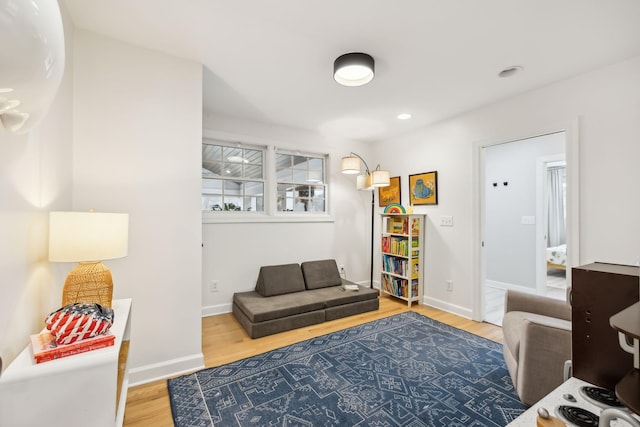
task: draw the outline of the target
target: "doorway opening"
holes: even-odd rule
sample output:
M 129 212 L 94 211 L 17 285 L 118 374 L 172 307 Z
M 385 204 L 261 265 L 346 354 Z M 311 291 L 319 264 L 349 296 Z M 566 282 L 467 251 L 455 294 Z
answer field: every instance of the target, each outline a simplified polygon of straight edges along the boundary
M 539 263 L 541 269 L 538 273 L 539 280 L 537 288 L 539 293 L 558 299 L 565 300 L 567 289 L 567 252 L 566 223 L 567 219 L 566 200 L 566 162 L 564 152 L 553 156 L 545 157 L 539 160 L 539 174 L 542 178 L 542 200 L 538 199 L 538 203 L 542 204 L 542 209 L 544 222 L 540 240 L 543 245 L 543 249 L 537 249 L 543 252 L 544 259 Z
M 480 223 L 481 233 L 480 278 L 483 321 L 501 325 L 504 308 L 504 294 L 509 290 L 546 295 L 563 299 L 566 294 L 567 243 L 566 236 L 566 195 L 567 187 L 565 154 L 566 146 L 566 132 L 562 131 L 489 145 L 481 147 L 480 160 L 481 181 L 480 198 Z M 547 263 L 547 252 L 554 252 L 557 263 Z

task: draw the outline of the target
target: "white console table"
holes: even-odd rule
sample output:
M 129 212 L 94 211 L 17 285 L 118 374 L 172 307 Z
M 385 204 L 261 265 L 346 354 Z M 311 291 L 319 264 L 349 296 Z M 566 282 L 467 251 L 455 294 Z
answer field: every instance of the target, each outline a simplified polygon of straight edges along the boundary
M 111 331 L 115 336 L 115 345 L 104 348 L 37 364 L 34 360 L 31 347 L 27 346 L 5 370 L 0 377 L 0 426 L 14 427 L 51 426 L 78 427 L 82 426 L 103 427 L 121 426 L 123 422 L 128 384 L 127 360 L 129 347 L 131 299 L 113 300 L 114 320 Z

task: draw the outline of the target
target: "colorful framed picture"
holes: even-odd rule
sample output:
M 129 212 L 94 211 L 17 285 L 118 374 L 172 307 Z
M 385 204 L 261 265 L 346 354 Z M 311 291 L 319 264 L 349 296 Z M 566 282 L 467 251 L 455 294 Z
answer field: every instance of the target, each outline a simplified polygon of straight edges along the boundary
M 431 172 L 409 175 L 409 181 L 410 203 L 412 205 L 438 205 L 437 175 L 437 171 L 433 171 Z
M 398 177 L 390 177 L 390 185 L 386 187 L 378 187 L 379 205 L 380 207 L 384 207 L 391 204 L 401 204 L 401 183 L 399 175 Z

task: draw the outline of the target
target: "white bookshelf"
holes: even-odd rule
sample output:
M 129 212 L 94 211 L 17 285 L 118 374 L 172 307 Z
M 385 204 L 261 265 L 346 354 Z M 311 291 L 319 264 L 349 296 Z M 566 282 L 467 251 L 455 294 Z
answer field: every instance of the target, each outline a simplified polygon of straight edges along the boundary
M 381 253 L 381 291 L 392 296 L 406 301 L 409 307 L 415 302 L 419 303 L 423 293 L 424 226 L 425 222 L 425 215 L 405 214 L 382 214 L 380 243 Z

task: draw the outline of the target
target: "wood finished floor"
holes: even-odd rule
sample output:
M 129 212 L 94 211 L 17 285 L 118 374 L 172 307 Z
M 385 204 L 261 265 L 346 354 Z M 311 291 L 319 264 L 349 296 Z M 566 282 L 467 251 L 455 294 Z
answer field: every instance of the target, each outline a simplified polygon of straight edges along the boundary
M 218 366 L 308 339 L 378 319 L 401 313 L 409 310 L 405 302 L 386 296 L 380 296 L 380 310 L 353 316 L 253 340 L 245 332 L 231 313 L 202 318 L 202 342 L 206 368 Z M 156 427 L 173 426 L 166 381 L 162 380 L 130 388 L 128 392 L 124 422 L 124 426 L 151 426 Z M 498 326 L 473 321 L 427 306 L 414 304 L 411 310 L 439 321 L 497 342 L 502 343 L 502 329 Z

